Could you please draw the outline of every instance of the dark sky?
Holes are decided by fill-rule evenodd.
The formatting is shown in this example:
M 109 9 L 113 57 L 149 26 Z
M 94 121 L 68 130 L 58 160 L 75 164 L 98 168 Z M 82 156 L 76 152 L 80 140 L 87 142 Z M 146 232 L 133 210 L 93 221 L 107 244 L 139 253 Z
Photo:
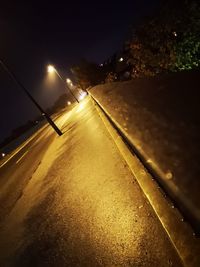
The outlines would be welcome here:
M 70 66 L 78 63 L 81 58 L 83 58 L 100 63 L 117 51 L 121 46 L 130 33 L 131 26 L 136 24 L 145 16 L 152 13 L 160 0 L 116 1 L 103 1 L 67 1 L 63 2 L 59 1 L 2 1 L 0 9 L 0 58 L 4 60 L 16 74 L 22 82 L 44 108 L 53 103 L 59 95 L 64 93 L 64 88 L 61 86 L 50 86 L 47 82 L 46 64 L 50 63 L 54 64 L 64 77 L 70 76 Z M 12 82 L 0 67 L 0 142 L 10 133 L 13 128 L 31 119 L 38 113 L 33 105 L 20 89 Z

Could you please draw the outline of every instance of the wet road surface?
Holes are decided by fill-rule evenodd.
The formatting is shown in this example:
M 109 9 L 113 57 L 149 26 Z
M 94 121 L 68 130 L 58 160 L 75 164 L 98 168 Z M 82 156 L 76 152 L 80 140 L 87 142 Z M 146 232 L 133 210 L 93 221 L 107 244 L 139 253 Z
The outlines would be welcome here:
M 150 266 L 182 266 L 180 259 L 155 214 L 148 201 L 143 194 L 135 179 L 115 145 L 91 101 L 86 99 L 72 110 L 58 119 L 57 123 L 64 133 L 61 137 L 57 137 L 48 126 L 34 138 L 17 154 L 0 169 L 0 182 L 1 186 L 0 195 L 0 266 Z

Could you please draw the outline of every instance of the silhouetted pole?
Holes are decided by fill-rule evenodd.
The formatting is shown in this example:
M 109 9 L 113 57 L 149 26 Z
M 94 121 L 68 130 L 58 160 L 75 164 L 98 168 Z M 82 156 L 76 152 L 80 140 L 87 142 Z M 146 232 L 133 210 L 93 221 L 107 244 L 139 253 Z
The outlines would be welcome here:
M 63 83 L 65 87 L 66 85 L 68 89 L 71 94 L 77 102 L 78 104 L 79 102 L 79 101 L 72 91 L 69 87 L 68 84 L 67 86 L 65 82 L 56 69 L 55 70 L 55 71 L 57 75 Z
M 61 131 L 52 120 L 49 116 L 42 108 L 32 96 L 24 86 L 18 79 L 15 74 L 11 71 L 5 63 L 0 59 L 0 64 L 1 64 L 3 68 L 8 74 L 15 82 L 26 94 L 35 105 L 45 117 L 48 122 L 56 132 L 60 137 L 63 133 Z

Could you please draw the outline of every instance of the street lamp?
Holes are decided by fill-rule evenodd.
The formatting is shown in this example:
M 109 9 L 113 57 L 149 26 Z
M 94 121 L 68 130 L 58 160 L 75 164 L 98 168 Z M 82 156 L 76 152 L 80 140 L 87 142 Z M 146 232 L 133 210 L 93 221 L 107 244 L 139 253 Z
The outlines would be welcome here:
M 50 73 L 56 73 L 57 75 L 65 86 L 66 86 L 66 83 L 65 82 L 56 69 L 53 65 L 48 65 L 47 67 L 47 71 Z M 67 88 L 75 100 L 79 103 L 78 99 L 76 97 L 67 84 Z M 68 78 L 67 80 L 69 80 L 71 82 Z M 67 82 L 68 84 L 68 81 Z
M 25 93 L 29 98 L 35 105 L 39 110 L 44 117 L 45 117 L 48 122 L 56 132 L 60 137 L 63 133 L 61 131 L 55 124 L 50 117 L 37 102 L 25 87 L 19 80 L 14 73 L 15 72 L 12 72 L 4 62 L 0 59 L 0 64 L 10 77 Z
M 73 85 L 72 81 L 68 78 L 67 77 L 66 82 L 69 86 L 71 89 L 73 86 Z
M 55 70 L 54 66 L 50 65 L 48 67 L 48 72 L 51 73 L 55 72 Z

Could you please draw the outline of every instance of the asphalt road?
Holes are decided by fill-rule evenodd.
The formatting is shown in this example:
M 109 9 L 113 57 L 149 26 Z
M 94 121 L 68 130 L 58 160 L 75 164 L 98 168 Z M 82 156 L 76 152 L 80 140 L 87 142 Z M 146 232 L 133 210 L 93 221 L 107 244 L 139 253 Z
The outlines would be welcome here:
M 120 154 L 94 106 L 89 99 L 86 99 L 71 111 L 60 116 L 56 122 L 65 134 L 58 138 L 50 127 L 46 127 L 38 133 L 4 164 L 0 163 L 0 266 L 115 266 L 183 266 L 167 235 L 161 225 L 148 201 L 143 194 L 134 177 Z

